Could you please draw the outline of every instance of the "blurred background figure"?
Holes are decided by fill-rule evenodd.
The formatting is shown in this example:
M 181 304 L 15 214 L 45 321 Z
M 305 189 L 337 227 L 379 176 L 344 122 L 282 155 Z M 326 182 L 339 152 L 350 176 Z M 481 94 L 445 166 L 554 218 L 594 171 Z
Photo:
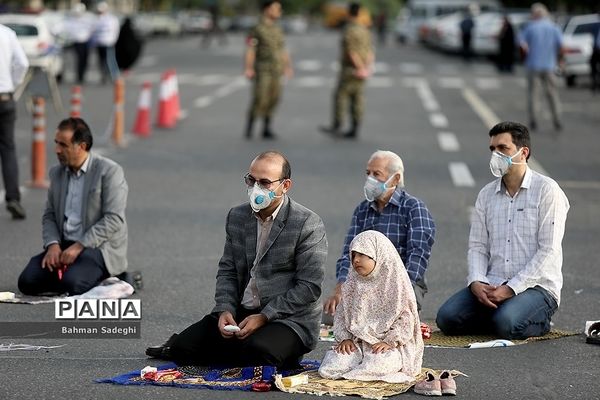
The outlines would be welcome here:
M 83 84 L 85 80 L 85 74 L 87 70 L 90 40 L 93 32 L 93 21 L 86 14 L 86 7 L 83 3 L 79 3 L 74 6 L 69 15 L 65 24 L 66 35 L 68 39 L 72 44 L 76 59 L 76 65 L 77 83 Z
M 113 81 L 118 77 L 118 68 L 115 57 L 115 44 L 119 35 L 119 23 L 118 18 L 109 12 L 109 7 L 107 3 L 103 1 L 97 4 L 98 17 L 96 22 L 92 40 L 96 45 L 98 57 L 98 61 L 102 84 L 106 83 L 109 77 Z
M 219 24 L 220 16 L 220 9 L 218 0 L 207 0 L 208 12 L 209 10 L 211 21 L 211 25 L 209 29 L 205 32 L 203 37 L 202 44 L 205 47 L 209 47 L 213 37 L 218 36 L 219 42 L 221 45 L 225 45 L 227 42 L 226 34 Z
M 541 85 L 549 102 L 555 130 L 559 131 L 563 128 L 560 119 L 560 104 L 556 85 L 555 72 L 564 62 L 563 38 L 560 28 L 550 19 L 548 10 L 543 3 L 534 3 L 531 7 L 531 20 L 521 32 L 519 41 L 522 52 L 525 56 L 525 66 L 527 70 L 528 94 L 528 109 L 530 121 L 529 127 L 533 130 L 537 130 L 537 116 L 540 105 L 540 101 L 538 93 Z
M 472 33 L 475 26 L 474 18 L 479 12 L 479 7 L 476 3 L 469 4 L 468 10 L 464 18 L 460 23 L 460 27 L 462 42 L 462 54 L 465 61 L 471 61 L 472 55 L 471 40 L 472 42 Z
M 516 47 L 515 44 L 515 36 L 513 27 L 507 15 L 503 17 L 502 27 L 498 36 L 499 44 L 499 52 L 497 61 L 498 69 L 502 72 L 512 73 L 514 64 Z
M 375 22 L 377 33 L 378 42 L 381 46 L 385 46 L 387 38 L 387 12 L 385 8 L 382 8 L 376 18 Z
M 118 38 L 115 44 L 115 50 L 116 62 L 120 71 L 127 71 L 132 67 L 139 57 L 143 48 L 143 41 L 133 28 L 133 22 L 131 17 L 126 17 L 121 27 Z
M 20 193 L 18 181 L 18 165 L 14 140 L 15 132 L 16 106 L 13 97 L 14 90 L 22 81 L 29 67 L 29 63 L 26 55 L 13 30 L 0 23 L 0 158 L 5 191 L 6 208 L 11 214 L 13 219 L 23 219 L 27 216 L 24 209 L 20 203 Z
M 594 36 L 593 48 L 592 55 L 590 61 L 591 67 L 592 89 L 594 93 L 600 88 L 600 26 L 599 28 Z

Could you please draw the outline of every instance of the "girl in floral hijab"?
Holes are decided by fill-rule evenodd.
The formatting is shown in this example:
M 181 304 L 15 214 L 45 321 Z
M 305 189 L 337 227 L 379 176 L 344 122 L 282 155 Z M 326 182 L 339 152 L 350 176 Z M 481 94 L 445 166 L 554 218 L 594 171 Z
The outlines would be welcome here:
M 421 371 L 424 344 L 422 339 L 415 295 L 405 268 L 396 249 L 384 234 L 373 230 L 363 232 L 355 237 L 350 246 L 350 253 L 352 257 L 352 267 L 345 282 L 342 286 L 342 299 L 335 312 L 334 333 L 337 344 L 327 352 L 319 370 L 321 377 L 332 379 L 379 380 L 394 383 L 412 382 Z

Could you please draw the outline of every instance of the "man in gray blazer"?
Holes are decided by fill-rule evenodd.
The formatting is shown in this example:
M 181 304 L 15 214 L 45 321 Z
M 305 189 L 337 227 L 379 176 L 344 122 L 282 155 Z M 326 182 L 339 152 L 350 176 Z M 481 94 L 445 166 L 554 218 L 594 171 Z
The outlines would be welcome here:
M 127 225 L 125 216 L 128 188 L 122 168 L 113 161 L 90 152 L 94 140 L 89 127 L 81 118 L 68 118 L 59 123 L 55 136 L 55 151 L 60 164 L 50 169 L 50 186 L 42 222 L 44 251 L 32 258 L 20 276 L 18 284 L 20 291 L 28 295 L 37 295 L 45 292 L 66 293 L 73 295 L 84 293 L 109 276 L 119 275 L 127 270 Z
M 296 366 L 303 355 L 316 347 L 318 338 L 321 310 L 320 301 L 327 251 L 327 240 L 323 223 L 318 215 L 289 198 L 287 193 L 292 186 L 290 165 L 284 155 L 275 151 L 267 151 L 257 156 L 252 162 L 244 180 L 248 190 L 249 202 L 230 209 L 226 224 L 226 241 L 218 269 L 215 298 L 216 304 L 211 313 L 179 334 L 171 337 L 164 345 L 148 348 L 145 353 L 153 357 L 171 359 L 180 364 L 218 366 L 274 365 L 278 367 Z

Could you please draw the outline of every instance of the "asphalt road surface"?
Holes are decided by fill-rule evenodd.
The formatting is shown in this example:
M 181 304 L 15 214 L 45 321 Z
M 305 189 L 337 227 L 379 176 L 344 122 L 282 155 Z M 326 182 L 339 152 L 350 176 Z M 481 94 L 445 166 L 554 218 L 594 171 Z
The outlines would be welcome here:
M 242 178 L 252 158 L 261 151 L 272 148 L 283 151 L 290 159 L 294 184 L 291 196 L 323 217 L 330 247 L 323 293 L 329 294 L 335 283 L 335 266 L 354 207 L 361 200 L 365 161 L 375 149 L 390 149 L 401 155 L 405 163 L 406 190 L 426 201 L 436 221 L 437 233 L 428 273 L 429 290 L 421 317 L 432 322 L 441 303 L 466 283 L 466 253 L 470 211 L 480 188 L 493 179 L 489 171 L 488 129 L 501 119 L 527 122 L 525 78 L 521 68 L 513 75 L 499 75 L 485 59 L 465 64 L 457 57 L 441 54 L 416 46 L 378 48 L 375 74 L 366 91 L 366 118 L 357 141 L 336 141 L 319 133 L 316 126 L 329 123 L 338 47 L 337 33 L 318 33 L 288 38 L 297 75 L 286 83 L 274 125 L 277 141 L 246 140 L 242 138 L 250 88 L 242 76 L 243 37 L 231 36 L 228 47 L 201 48 L 199 38 L 159 39 L 147 43 L 141 63 L 126 77 L 126 128 L 131 131 L 142 82 L 153 82 L 153 123 L 155 119 L 160 75 L 167 68 L 176 67 L 183 117 L 174 130 L 154 129 L 149 139 L 128 136 L 126 148 L 113 147 L 109 139 L 113 95 L 110 86 L 100 86 L 93 59 L 83 91 L 83 117 L 91 123 L 99 151 L 123 165 L 130 188 L 128 207 L 130 269 L 143 271 L 144 289 L 134 296 L 142 301 L 141 339 L 0 339 L 2 345 L 13 343 L 63 347 L 36 351 L 1 351 L 0 399 L 100 398 L 105 399 L 218 399 L 291 398 L 279 391 L 265 394 L 151 387 L 130 387 L 96 384 L 92 380 L 162 363 L 144 356 L 146 346 L 157 344 L 196 321 L 212 308 L 216 269 L 224 241 L 224 221 L 229 208 L 247 200 Z M 532 136 L 533 168 L 552 176 L 566 192 L 571 204 L 563 246 L 564 253 L 562 303 L 553 320 L 555 328 L 582 332 L 586 320 L 600 320 L 600 275 L 597 268 L 600 186 L 600 99 L 583 86 L 569 91 L 562 84 L 559 90 L 564 112 L 564 131 L 555 133 L 547 111 Z M 471 399 L 600 399 L 600 346 L 586 345 L 581 335 L 557 340 L 499 349 L 425 349 L 424 366 L 459 369 L 470 377 L 458 379 L 458 396 Z M 31 116 L 21 100 L 17 124 L 17 141 L 24 205 L 29 215 L 25 221 L 13 221 L 0 203 L 0 291 L 17 291 L 17 278 L 30 257 L 41 250 L 41 217 L 46 191 L 25 186 L 30 177 Z M 54 321 L 54 306 L 0 304 L 0 322 Z M 46 107 L 48 167 L 56 163 L 52 145 L 56 125 L 65 115 Z M 64 103 L 68 104 L 72 74 L 67 74 L 61 90 Z M 320 359 L 330 344 L 322 342 L 307 358 Z M 412 391 L 402 397 L 418 398 Z

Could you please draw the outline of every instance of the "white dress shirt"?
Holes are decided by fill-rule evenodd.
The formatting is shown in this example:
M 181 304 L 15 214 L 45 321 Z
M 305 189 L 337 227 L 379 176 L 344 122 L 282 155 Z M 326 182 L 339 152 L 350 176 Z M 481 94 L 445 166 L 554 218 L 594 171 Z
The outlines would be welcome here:
M 0 93 L 12 93 L 15 89 L 22 81 L 29 66 L 29 62 L 25 53 L 17 38 L 16 34 L 12 29 L 0 24 Z
M 535 286 L 539 286 L 547 290 L 559 304 L 563 280 L 562 273 L 562 242 L 567 214 L 570 206 L 567 197 L 555 181 L 532 170 L 528 166 L 519 191 L 512 198 L 500 178 L 488 184 L 480 191 L 472 217 L 469 241 L 468 260 L 469 270 L 468 285 L 475 281 L 479 281 L 495 285 L 507 284 L 517 294 Z

